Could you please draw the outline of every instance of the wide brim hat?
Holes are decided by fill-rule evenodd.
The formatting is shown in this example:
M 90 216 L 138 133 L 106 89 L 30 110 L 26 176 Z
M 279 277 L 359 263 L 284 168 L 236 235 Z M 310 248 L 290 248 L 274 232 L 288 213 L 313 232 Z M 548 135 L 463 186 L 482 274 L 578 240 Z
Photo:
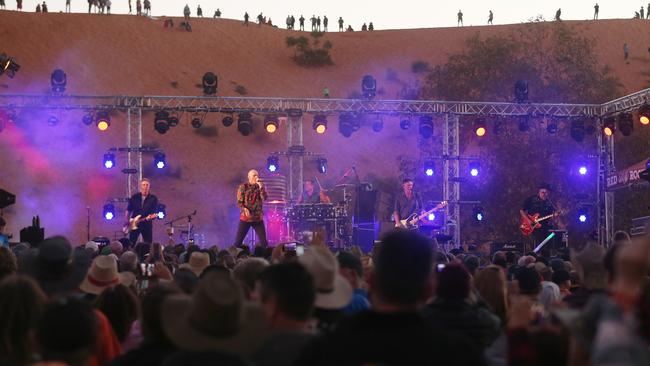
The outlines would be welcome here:
M 204 269 L 210 265 L 210 258 L 208 253 L 200 252 L 193 252 L 190 257 L 188 263 L 185 263 L 179 266 L 179 268 L 186 268 L 190 269 L 194 273 L 195 273 L 197 277 L 200 276 Z
M 308 271 L 313 276 L 316 289 L 315 307 L 323 309 L 341 309 L 347 306 L 350 302 L 353 295 L 353 291 L 352 287 L 346 279 L 339 274 L 339 264 L 337 260 L 327 247 L 317 246 L 312 246 L 304 250 L 304 255 L 299 257 L 299 261 Z
M 94 259 L 85 277 L 79 286 L 80 290 L 88 294 L 99 295 L 107 288 L 121 284 L 128 286 L 133 284 L 135 277 L 132 273 L 125 272 L 119 273 L 117 267 L 117 261 L 111 256 L 100 255 Z
M 44 292 L 49 295 L 62 294 L 68 293 L 76 290 L 85 277 L 91 262 L 90 255 L 84 250 L 73 250 L 71 245 L 67 239 L 60 236 L 45 239 L 37 248 L 28 251 L 18 256 L 19 264 L 19 270 L 35 278 Z

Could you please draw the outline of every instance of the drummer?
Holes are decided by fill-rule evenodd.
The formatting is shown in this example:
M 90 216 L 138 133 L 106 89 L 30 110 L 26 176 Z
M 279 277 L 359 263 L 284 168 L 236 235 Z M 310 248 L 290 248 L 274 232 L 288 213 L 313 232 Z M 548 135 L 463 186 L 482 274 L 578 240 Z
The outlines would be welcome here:
M 299 204 L 308 204 L 327 203 L 331 203 L 330 199 L 327 195 L 324 189 L 323 190 L 321 186 L 319 193 L 317 195 L 314 191 L 314 180 L 310 179 L 306 179 L 304 183 L 304 190 L 298 201 Z

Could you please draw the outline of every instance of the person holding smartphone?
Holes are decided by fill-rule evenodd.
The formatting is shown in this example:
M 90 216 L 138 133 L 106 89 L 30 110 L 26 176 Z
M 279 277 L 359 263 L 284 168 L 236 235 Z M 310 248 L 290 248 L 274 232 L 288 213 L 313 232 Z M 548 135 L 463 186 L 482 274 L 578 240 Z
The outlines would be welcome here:
M 239 247 L 243 244 L 243 240 L 252 226 L 258 236 L 261 246 L 265 248 L 268 246 L 263 218 L 263 202 L 269 197 L 257 171 L 255 170 L 249 170 L 247 177 L 247 182 L 240 184 L 237 193 L 237 205 L 240 210 L 240 216 L 234 245 Z

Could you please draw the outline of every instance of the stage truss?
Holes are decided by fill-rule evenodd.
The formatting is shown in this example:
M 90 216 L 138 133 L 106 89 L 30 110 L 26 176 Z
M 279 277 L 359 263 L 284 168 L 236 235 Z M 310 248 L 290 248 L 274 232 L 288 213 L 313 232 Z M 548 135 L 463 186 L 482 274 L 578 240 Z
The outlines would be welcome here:
M 0 95 L 0 108 L 7 110 L 34 109 L 69 110 L 120 110 L 127 114 L 127 148 L 142 147 L 142 112 L 164 110 L 180 112 L 202 112 L 235 113 L 246 111 L 253 113 L 285 113 L 300 111 L 300 117 L 289 117 L 289 126 L 287 134 L 287 143 L 290 154 L 289 192 L 296 197 L 302 186 L 303 174 L 302 115 L 306 113 L 332 115 L 343 113 L 376 114 L 400 116 L 434 115 L 443 116 L 443 137 L 444 177 L 443 198 L 449 201 L 446 231 L 458 240 L 461 226 L 459 211 L 460 199 L 460 185 L 456 178 L 459 166 L 459 118 L 463 115 L 516 117 L 521 116 L 567 118 L 591 117 L 596 119 L 600 131 L 602 117 L 623 112 L 633 111 L 647 102 L 650 97 L 650 88 L 601 104 L 506 103 L 498 102 L 428 101 L 404 100 L 309 99 L 303 98 L 160 96 L 96 96 L 82 95 L 6 94 Z M 613 230 L 613 209 L 614 205 L 612 193 L 605 191 L 607 176 L 615 170 L 613 161 L 614 149 L 613 139 L 604 140 L 601 134 L 596 134 L 598 138 L 599 157 L 597 205 L 600 244 L 609 243 Z M 142 152 L 128 152 L 128 168 L 136 169 L 138 174 L 127 174 L 126 193 L 130 195 L 135 190 L 142 173 Z

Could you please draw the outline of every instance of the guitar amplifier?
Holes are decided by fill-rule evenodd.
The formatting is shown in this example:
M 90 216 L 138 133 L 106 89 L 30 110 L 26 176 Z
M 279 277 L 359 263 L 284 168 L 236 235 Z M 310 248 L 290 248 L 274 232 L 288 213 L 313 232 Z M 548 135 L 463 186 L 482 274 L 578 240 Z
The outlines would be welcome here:
M 493 254 L 498 251 L 506 251 L 524 253 L 524 243 L 522 242 L 492 242 L 491 247 L 491 254 Z

